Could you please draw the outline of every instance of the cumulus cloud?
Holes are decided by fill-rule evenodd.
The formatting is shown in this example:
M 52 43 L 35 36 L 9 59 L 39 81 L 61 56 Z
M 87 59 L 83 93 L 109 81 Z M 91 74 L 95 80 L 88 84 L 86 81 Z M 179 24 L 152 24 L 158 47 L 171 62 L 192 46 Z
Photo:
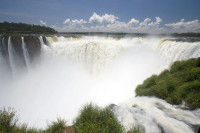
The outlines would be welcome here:
M 199 20 L 195 20 L 186 22 L 185 21 L 184 19 L 180 20 L 179 22 L 166 24 L 161 26 L 162 25 L 160 25 L 163 20 L 159 17 L 158 16 L 153 19 L 149 18 L 145 18 L 144 20 L 140 22 L 140 21 L 134 18 L 131 18 L 130 21 L 126 22 L 123 21 L 119 21 L 117 16 L 110 14 L 105 14 L 101 16 L 94 12 L 92 16 L 90 17 L 88 21 L 87 21 L 83 19 L 78 20 L 78 19 L 71 20 L 68 18 L 62 23 L 64 24 L 68 24 L 62 27 L 58 27 L 54 26 L 55 29 L 59 31 L 63 31 L 74 32 L 74 31 L 79 32 L 136 32 L 155 33 L 160 33 L 179 32 L 200 32 L 200 25 Z M 46 24 L 46 23 L 42 21 L 42 22 Z
M 70 19 L 69 18 L 67 19 L 62 23 L 65 24 L 70 23 Z
M 47 26 L 47 23 L 41 20 L 40 19 L 40 23 L 43 25 Z
M 155 17 L 156 19 L 155 25 L 156 24 L 160 24 L 162 21 L 163 20 L 159 17 Z
M 81 25 L 86 23 L 88 22 L 82 19 L 78 20 L 79 19 L 75 19 L 71 21 L 71 24 L 74 25 L 78 24 Z
M 138 24 L 139 22 L 139 20 L 137 20 L 134 18 L 133 18 L 127 23 L 130 24 Z
M 200 32 L 200 24 L 199 20 L 196 20 L 185 22 L 184 18 L 183 20 L 182 18 L 179 22 L 166 24 L 164 25 L 172 29 L 173 30 L 175 30 L 179 32 Z
M 93 14 L 89 19 L 89 23 L 107 23 L 105 24 L 113 23 L 119 18 L 111 14 L 106 14 L 101 16 L 97 14 L 94 12 Z
M 141 25 L 146 25 L 152 20 L 150 18 L 146 18 L 142 23 L 139 24 Z

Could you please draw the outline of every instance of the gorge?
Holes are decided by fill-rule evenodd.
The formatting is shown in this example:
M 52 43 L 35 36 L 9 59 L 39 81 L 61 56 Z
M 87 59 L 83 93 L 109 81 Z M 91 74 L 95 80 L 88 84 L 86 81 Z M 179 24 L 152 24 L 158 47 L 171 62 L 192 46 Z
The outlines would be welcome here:
M 109 105 L 118 119 L 124 126 L 127 130 L 134 126 L 139 127 L 144 133 L 190 133 L 197 132 L 200 124 L 200 109 L 190 110 L 184 110 L 179 106 L 171 105 L 165 101 L 154 97 L 143 96 L 141 97 L 135 97 L 135 88 L 147 78 L 154 74 L 158 74 L 167 69 L 176 61 L 186 60 L 192 58 L 196 58 L 200 56 L 200 42 L 186 38 L 181 38 L 170 36 L 161 37 L 153 36 L 117 36 L 113 35 L 109 36 L 99 35 L 59 35 L 55 36 L 23 36 L 25 37 L 0 36 L 0 72 L 1 76 L 0 81 L 1 86 L 0 93 L 0 106 L 13 107 L 19 112 L 22 122 L 27 122 L 31 126 L 44 127 L 47 120 L 55 119 L 59 116 L 66 118 L 71 123 L 78 113 L 78 110 L 86 103 L 93 102 L 103 106 Z

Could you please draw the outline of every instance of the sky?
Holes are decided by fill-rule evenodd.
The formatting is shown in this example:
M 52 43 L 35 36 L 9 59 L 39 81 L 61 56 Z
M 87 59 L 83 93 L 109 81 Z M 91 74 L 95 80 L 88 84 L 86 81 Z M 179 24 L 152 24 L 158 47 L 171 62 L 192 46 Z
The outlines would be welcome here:
M 200 32 L 200 0 L 0 0 L 0 22 L 8 21 L 9 22 L 21 22 L 31 24 L 36 24 L 48 26 L 53 28 L 61 32 L 102 32 L 131 32 L 135 33 L 142 32 L 162 33 L 169 32 Z

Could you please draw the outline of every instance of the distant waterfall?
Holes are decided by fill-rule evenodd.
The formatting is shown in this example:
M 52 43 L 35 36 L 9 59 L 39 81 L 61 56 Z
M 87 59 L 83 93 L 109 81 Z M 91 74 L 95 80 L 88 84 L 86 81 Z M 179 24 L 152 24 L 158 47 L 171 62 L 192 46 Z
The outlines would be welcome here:
M 43 47 L 45 44 L 43 40 L 43 37 L 41 35 L 39 38 L 41 46 Z
M 186 60 L 190 58 L 195 58 L 200 56 L 200 42 L 179 42 L 168 40 L 161 40 L 159 44 L 158 42 L 156 49 L 156 52 L 158 52 L 158 55 L 162 58 L 165 63 L 165 66 L 168 67 L 173 63 L 173 62 L 182 60 Z
M 23 53 L 26 65 L 28 69 L 29 71 L 31 66 L 30 61 L 29 54 L 26 47 L 26 43 L 24 41 L 24 37 L 21 37 L 22 41 L 22 45 Z
M 3 61 L 3 52 L 2 43 L 2 39 L 0 35 L 0 67 Z
M 44 41 L 42 36 L 39 37 L 41 47 L 41 51 L 42 57 L 50 54 L 49 51 L 51 51 L 49 47 L 45 45 Z
M 2 51 L 6 52 L 7 51 L 6 48 L 5 38 L 3 38 L 2 41 Z
M 61 55 L 70 57 L 76 60 L 81 61 L 86 64 L 88 69 L 93 72 L 103 70 L 113 59 L 118 56 L 125 51 L 132 49 L 148 49 L 152 51 L 159 58 L 163 61 L 163 69 L 169 68 L 173 62 L 182 60 L 186 60 L 190 58 L 200 57 L 200 42 L 184 42 L 172 40 L 168 40 L 157 38 L 143 38 L 139 37 L 125 38 L 118 39 L 110 37 L 104 38 L 106 37 L 89 37 L 85 36 L 81 37 L 66 37 L 60 36 L 62 37 L 46 37 L 49 43 L 52 50 L 52 56 L 57 55 Z M 40 37 L 41 44 L 44 45 L 42 37 Z M 48 52 L 45 49 L 44 52 Z
M 9 37 L 8 42 L 8 51 L 9 57 L 10 67 L 13 75 L 14 77 L 17 72 L 16 63 L 15 64 L 16 58 L 16 53 L 14 49 L 11 41 L 11 37 Z

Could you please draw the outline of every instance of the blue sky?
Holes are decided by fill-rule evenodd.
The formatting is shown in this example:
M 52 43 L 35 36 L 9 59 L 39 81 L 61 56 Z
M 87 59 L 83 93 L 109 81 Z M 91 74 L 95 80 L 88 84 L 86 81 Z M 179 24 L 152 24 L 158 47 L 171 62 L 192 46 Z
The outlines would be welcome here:
M 200 17 L 200 0 L 1 0 L 0 9 L 0 21 L 17 22 L 22 22 L 31 24 L 35 24 L 46 25 L 54 28 L 59 31 L 100 31 L 123 32 L 189 32 L 200 32 L 200 25 L 199 21 Z

